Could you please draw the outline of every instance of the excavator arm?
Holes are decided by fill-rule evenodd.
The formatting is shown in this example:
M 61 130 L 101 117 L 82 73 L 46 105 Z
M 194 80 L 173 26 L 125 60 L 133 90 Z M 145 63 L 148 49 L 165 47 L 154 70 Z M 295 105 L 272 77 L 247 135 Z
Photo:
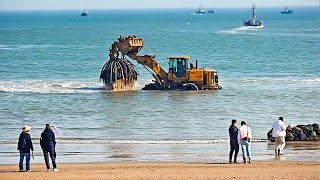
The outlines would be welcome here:
M 139 56 L 132 54 L 127 54 L 128 57 L 136 61 L 144 66 L 146 66 L 152 70 L 153 72 L 153 76 L 156 80 L 156 81 L 162 85 L 164 85 L 166 82 L 167 77 L 166 79 L 167 74 L 161 67 L 158 62 L 154 59 L 155 57 L 156 56 L 149 55 Z
M 141 56 L 137 55 L 144 45 L 142 38 L 138 38 L 134 36 L 130 36 L 126 37 L 120 36 L 120 38 L 112 44 L 109 50 L 109 53 L 110 59 L 117 58 L 118 58 L 119 54 L 120 51 L 122 55 L 123 56 L 127 56 L 132 59 L 136 61 L 144 66 L 146 66 L 152 70 L 153 72 L 152 74 L 156 81 L 164 87 L 167 83 L 167 73 L 160 65 L 156 60 L 154 56 L 148 54 L 148 55 Z

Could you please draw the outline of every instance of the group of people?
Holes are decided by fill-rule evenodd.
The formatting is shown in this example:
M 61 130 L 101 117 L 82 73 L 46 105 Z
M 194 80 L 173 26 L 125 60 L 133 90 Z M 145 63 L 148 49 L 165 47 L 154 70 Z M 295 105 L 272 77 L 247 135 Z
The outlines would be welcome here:
M 51 128 L 49 124 L 46 124 L 44 131 L 41 134 L 40 143 L 43 153 L 46 165 L 47 171 L 50 171 L 49 154 L 52 161 L 53 167 L 53 171 L 58 171 L 56 164 L 56 156 L 55 145 L 56 147 L 55 135 Z M 34 159 L 33 153 L 34 149 L 30 134 L 28 133 L 32 127 L 25 125 L 22 127 L 22 131 L 19 137 L 18 146 L 17 150 L 18 149 L 20 153 L 19 171 L 24 173 L 23 166 L 23 162 L 25 157 L 26 159 L 26 172 L 31 171 L 30 166 L 30 159 L 31 155 Z
M 251 142 L 252 136 L 251 129 L 248 125 L 247 127 L 245 120 L 241 122 L 241 127 L 238 129 L 236 126 L 237 121 L 234 119 L 233 119 L 229 128 L 230 144 L 229 163 L 232 163 L 232 156 L 234 151 L 234 163 L 237 163 L 237 157 L 239 150 L 239 143 L 241 146 L 243 159 L 243 163 L 251 163 Z
M 237 120 L 233 119 L 231 122 L 231 126 L 229 127 L 230 147 L 229 159 L 229 163 L 232 163 L 232 157 L 234 152 L 234 156 L 233 163 L 238 163 L 237 161 L 237 157 L 239 150 L 239 143 L 241 146 L 243 159 L 243 163 L 251 163 L 251 144 L 252 136 L 251 129 L 248 125 L 247 127 L 245 120 L 241 122 L 241 127 L 239 128 L 236 127 Z M 272 126 L 272 135 L 275 139 L 275 154 L 276 156 L 283 155 L 282 149 L 283 150 L 285 146 L 286 128 L 283 121 L 283 117 L 279 117 L 278 120 L 274 121 L 273 125 Z
M 237 120 L 233 119 L 229 128 L 230 146 L 229 163 L 237 163 L 237 157 L 239 150 L 239 143 L 242 150 L 243 163 L 251 163 L 251 142 L 252 138 L 251 127 L 247 126 L 245 121 L 241 121 L 241 127 L 239 128 L 236 127 Z M 41 134 L 40 143 L 43 153 L 47 170 L 50 171 L 49 154 L 52 161 L 53 167 L 53 171 L 58 171 L 56 163 L 56 156 L 55 145 L 56 147 L 55 135 L 51 128 L 49 124 L 46 124 L 44 131 Z M 28 133 L 32 127 L 26 125 L 22 127 L 22 131 L 19 137 L 18 145 L 18 149 L 20 153 L 19 171 L 23 173 L 23 163 L 25 157 L 26 159 L 26 171 L 31 171 L 30 166 L 30 156 L 33 157 L 33 153 L 34 149 L 30 134 Z M 279 119 L 274 122 L 272 126 L 272 135 L 275 139 L 275 156 L 283 155 L 282 151 L 285 146 L 286 128 L 283 121 L 283 117 L 279 117 Z M 234 161 L 231 160 L 234 153 Z

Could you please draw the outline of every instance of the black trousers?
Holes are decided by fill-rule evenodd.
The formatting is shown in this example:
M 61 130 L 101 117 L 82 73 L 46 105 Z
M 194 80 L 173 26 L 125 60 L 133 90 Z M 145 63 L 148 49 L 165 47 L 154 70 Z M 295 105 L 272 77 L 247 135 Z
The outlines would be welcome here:
M 229 162 L 233 161 L 232 160 L 232 156 L 234 151 L 235 151 L 234 158 L 234 162 L 238 161 L 237 160 L 237 156 L 239 151 L 239 144 L 230 144 L 230 149 L 229 158 Z
M 56 165 L 56 156 L 55 149 L 52 149 L 48 151 L 47 150 L 43 150 L 44 157 L 47 169 L 50 169 L 49 157 L 48 154 L 49 154 L 52 161 L 53 167 L 53 168 L 57 168 Z

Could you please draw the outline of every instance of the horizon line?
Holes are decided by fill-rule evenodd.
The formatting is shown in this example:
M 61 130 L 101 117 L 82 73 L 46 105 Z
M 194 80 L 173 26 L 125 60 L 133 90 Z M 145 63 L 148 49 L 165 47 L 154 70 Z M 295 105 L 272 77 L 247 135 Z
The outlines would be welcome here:
M 146 7 L 144 8 L 84 8 L 78 9 L 74 8 L 70 9 L 69 8 L 63 9 L 64 8 L 54 9 L 0 9 L 0 11 L 60 11 L 83 10 L 171 10 L 176 9 L 181 10 L 185 9 L 186 10 L 192 9 L 196 9 L 198 8 L 186 7 L 159 7 Z M 211 8 L 213 7 L 203 8 L 206 9 L 240 9 L 249 8 L 251 7 L 243 6 L 232 6 L 234 7 L 226 6 L 222 6 L 224 7 L 219 7 Z M 293 8 L 298 8 L 309 7 L 320 8 L 319 6 L 311 5 L 299 5 L 295 6 L 290 6 Z M 262 9 L 279 8 L 284 6 L 260 6 L 259 9 Z

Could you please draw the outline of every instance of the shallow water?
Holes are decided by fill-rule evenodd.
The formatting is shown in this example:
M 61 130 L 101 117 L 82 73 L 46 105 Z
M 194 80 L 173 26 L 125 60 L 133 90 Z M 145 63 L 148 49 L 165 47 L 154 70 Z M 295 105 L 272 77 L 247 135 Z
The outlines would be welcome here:
M 107 147 L 116 140 L 146 142 L 137 145 L 137 149 L 146 149 L 136 153 L 128 151 L 127 154 L 135 154 L 132 159 L 145 160 L 168 160 L 174 155 L 165 153 L 165 149 L 184 146 L 177 142 L 184 141 L 200 142 L 205 141 L 228 141 L 228 129 L 231 119 L 245 120 L 253 131 L 253 138 L 257 140 L 266 140 L 266 134 L 271 128 L 272 122 L 280 116 L 284 117 L 285 125 L 320 123 L 320 45 L 320 12 L 318 8 L 298 8 L 293 15 L 284 16 L 276 9 L 259 9 L 257 16 L 266 23 L 264 29 L 249 29 L 242 27 L 242 20 L 247 18 L 249 9 L 221 9 L 216 14 L 205 16 L 195 16 L 190 9 L 179 10 L 111 11 L 92 11 L 88 17 L 81 17 L 78 11 L 0 12 L 0 124 L 1 129 L 0 140 L 0 157 L 5 157 L 7 151 L 14 152 L 16 141 L 23 125 L 27 124 L 32 126 L 30 133 L 36 142 L 46 123 L 54 124 L 63 131 L 63 136 L 58 138 L 62 143 L 60 150 L 61 155 L 67 153 L 72 146 L 79 146 L 79 150 L 89 148 L 89 152 Z M 121 35 L 135 34 L 143 38 L 146 46 L 141 53 L 156 53 L 159 62 L 166 70 L 167 62 L 162 58 L 173 55 L 191 55 L 191 61 L 199 60 L 199 67 L 218 69 L 219 81 L 224 89 L 219 91 L 186 92 L 166 91 L 142 91 L 141 88 L 152 80 L 152 76 L 140 65 L 134 62 L 140 74 L 135 91 L 127 92 L 105 92 L 99 78 L 101 68 L 108 58 L 108 49 L 112 42 Z M 205 145 L 209 149 L 198 160 L 210 159 L 209 153 L 212 148 L 227 147 L 227 144 L 205 143 L 207 144 L 186 143 L 187 147 L 182 148 L 192 155 L 178 155 L 183 159 L 193 158 Z M 149 147 L 159 149 L 159 156 L 151 153 L 149 157 L 141 156 L 148 152 Z M 152 141 L 158 142 L 167 141 L 176 142 L 168 145 L 153 145 Z M 112 157 L 112 153 L 106 155 L 100 152 L 99 157 Z M 104 142 L 96 145 L 97 140 Z M 1 161 L 10 163 L 12 159 L 8 160 Z M 264 154 L 262 159 L 270 157 Z M 88 147 L 82 145 L 90 143 Z
M 145 161 L 191 162 L 203 162 L 207 163 L 214 162 L 219 162 L 221 163 L 228 162 L 229 144 L 224 142 L 174 142 L 170 141 L 164 142 L 136 142 L 119 143 L 121 142 L 100 143 L 80 144 L 70 144 L 58 143 L 56 151 L 57 151 L 57 163 L 101 162 L 134 161 L 142 162 Z M 320 143 L 314 143 L 310 145 L 298 144 L 287 144 L 284 150 L 284 155 L 279 157 L 274 156 L 274 143 L 264 142 L 252 142 L 252 160 L 267 161 L 282 161 L 286 160 L 293 161 L 320 161 Z M 18 152 L 13 150 L 17 146 L 14 144 L 1 145 L 0 160 L 1 164 L 16 164 L 19 160 Z M 30 160 L 33 163 L 43 163 L 44 161 L 42 153 L 39 144 L 35 144 L 35 159 Z M 241 147 L 238 156 L 238 161 L 242 163 L 242 154 Z

